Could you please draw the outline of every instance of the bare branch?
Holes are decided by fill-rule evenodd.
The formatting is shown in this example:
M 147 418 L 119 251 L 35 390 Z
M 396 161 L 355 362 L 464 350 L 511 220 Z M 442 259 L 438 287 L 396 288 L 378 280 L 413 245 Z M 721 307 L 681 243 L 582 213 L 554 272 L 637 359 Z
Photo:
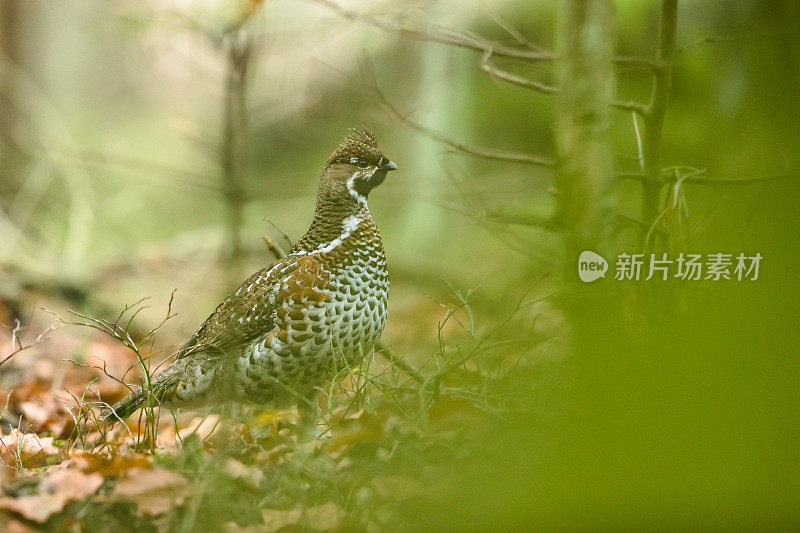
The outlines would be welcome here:
M 560 88 L 524 78 L 498 68 L 490 62 L 491 57 L 493 54 L 492 50 L 487 50 L 482 57 L 481 69 L 493 77 L 511 84 L 526 88 L 531 90 L 545 94 L 554 94 L 558 92 Z M 622 110 L 636 113 L 644 117 L 647 112 L 647 107 L 643 104 L 632 101 L 621 101 L 615 100 L 610 103 L 611 107 Z
M 623 101 L 615 100 L 610 103 L 611 107 L 625 111 L 633 112 L 638 114 L 642 116 L 646 116 L 647 111 L 647 107 L 643 104 L 637 102 L 631 101 Z
M 676 51 L 678 55 L 684 54 L 696 47 L 706 44 L 728 43 L 743 40 L 751 41 L 755 39 L 763 39 L 785 35 L 787 32 L 779 31 L 762 31 L 758 32 L 745 33 L 725 36 L 706 36 L 695 41 Z
M 715 178 L 700 176 L 687 178 L 683 180 L 686 183 L 712 185 L 734 185 L 755 183 L 786 179 L 798 179 L 797 176 L 786 174 L 780 174 L 776 175 L 766 175 L 749 177 L 729 178 Z
M 548 52 L 538 52 L 527 48 L 511 47 L 487 40 L 448 30 L 437 30 L 413 28 L 348 9 L 331 0 L 311 0 L 325 6 L 348 20 L 360 20 L 385 31 L 398 34 L 402 36 L 424 41 L 435 42 L 483 52 L 491 49 L 496 56 L 525 60 L 531 62 L 552 60 L 557 56 Z
M 491 51 L 496 56 L 532 62 L 552 61 L 560 58 L 557 54 L 543 50 L 537 46 L 529 43 L 519 47 L 508 46 L 490 40 L 445 29 L 414 28 L 348 9 L 331 0 L 309 0 L 325 6 L 344 18 L 355 21 L 360 20 L 384 31 L 398 34 L 402 36 L 423 41 L 440 43 L 481 52 Z M 621 56 L 615 57 L 613 61 L 618 65 L 639 68 L 647 68 L 655 70 L 662 67 L 660 63 L 641 58 Z M 508 31 L 508 27 L 502 26 Z
M 378 340 L 375 346 L 375 350 L 379 353 L 394 366 L 408 376 L 417 383 L 422 384 L 425 380 L 419 370 L 413 367 L 400 358 L 391 350 Z
M 718 185 L 736 185 L 783 180 L 800 179 L 797 175 L 793 175 L 788 173 L 763 175 L 748 177 L 742 177 L 724 178 L 703 176 L 708 169 L 698 169 L 691 167 L 680 166 L 678 167 L 665 167 L 661 171 L 663 183 L 674 183 L 678 181 L 689 184 Z M 629 179 L 641 181 L 645 181 L 649 179 L 645 174 L 638 172 L 619 172 L 616 176 L 620 179 Z M 678 178 L 671 172 L 676 169 L 688 170 L 691 173 Z
M 480 2 L 484 9 L 491 18 L 496 23 L 521 45 L 529 49 L 543 53 L 551 53 L 547 49 L 529 41 L 518 30 L 508 23 L 495 11 L 489 8 L 485 3 Z
M 286 254 L 284 251 L 274 240 L 267 236 L 263 236 L 262 238 L 266 246 L 276 259 L 280 259 L 286 256 Z
M 271 225 L 274 229 L 278 231 L 289 247 L 293 246 L 292 240 L 286 232 L 274 222 L 272 220 L 265 218 L 264 221 Z
M 562 228 L 558 225 L 556 220 L 552 218 L 541 217 L 531 214 L 522 215 L 516 214 L 488 213 L 485 218 L 489 221 L 504 224 L 511 224 L 524 226 L 541 228 L 552 231 L 558 231 Z
M 384 96 L 376 86 L 375 88 L 383 103 L 390 112 L 403 123 L 411 128 L 424 134 L 436 141 L 449 146 L 457 150 L 480 158 L 492 160 L 506 161 L 545 167 L 554 167 L 554 163 L 551 159 L 544 157 L 521 153 L 498 151 L 481 147 L 472 146 L 452 139 L 439 132 L 413 121 L 394 107 Z
M 494 78 L 522 87 L 546 94 L 554 94 L 559 90 L 555 87 L 527 79 L 502 70 L 490 63 L 490 59 L 494 52 L 490 49 L 485 51 L 482 58 L 481 69 Z
M 61 326 L 61 324 L 53 324 L 39 334 L 32 342 L 27 345 L 23 344 L 18 334 L 21 330 L 21 326 L 19 320 L 16 320 L 15 326 L 11 330 L 11 335 L 12 351 L 0 361 L 0 366 L 1 366 L 20 353 L 45 341 L 54 330 Z

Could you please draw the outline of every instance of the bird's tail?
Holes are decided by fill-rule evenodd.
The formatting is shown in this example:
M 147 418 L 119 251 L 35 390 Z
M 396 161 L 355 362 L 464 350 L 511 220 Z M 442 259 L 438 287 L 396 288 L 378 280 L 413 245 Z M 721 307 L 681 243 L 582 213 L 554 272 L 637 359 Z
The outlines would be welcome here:
M 134 388 L 128 395 L 113 406 L 101 413 L 101 417 L 105 422 L 110 423 L 126 418 L 143 406 L 157 406 L 164 402 L 174 406 L 176 401 L 183 405 L 191 405 L 192 399 L 203 398 L 212 388 L 224 388 L 217 377 L 221 369 L 219 359 L 204 353 L 196 353 L 189 357 L 177 359 L 170 366 L 151 378 L 147 386 Z M 191 389 L 190 397 L 177 397 L 176 393 L 186 381 L 187 377 L 200 375 L 203 379 L 190 379 Z
M 130 393 L 110 408 L 105 408 L 101 414 L 101 419 L 107 423 L 112 423 L 125 418 L 129 416 L 139 408 L 144 401 L 144 397 L 140 387 Z
M 107 423 L 112 423 L 124 419 L 132 414 L 146 403 L 151 405 L 160 403 L 165 398 L 166 387 L 161 383 L 152 383 L 149 391 L 141 387 L 134 388 L 128 395 L 111 407 L 104 409 L 101 415 L 101 419 Z

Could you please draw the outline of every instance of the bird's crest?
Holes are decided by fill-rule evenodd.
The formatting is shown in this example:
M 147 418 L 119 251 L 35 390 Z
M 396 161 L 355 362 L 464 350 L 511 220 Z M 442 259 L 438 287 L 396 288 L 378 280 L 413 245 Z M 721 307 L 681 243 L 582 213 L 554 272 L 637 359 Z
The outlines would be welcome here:
M 374 159 L 377 161 L 381 155 L 374 135 L 365 125 L 360 125 L 350 129 L 348 134 L 344 140 L 334 151 L 326 162 L 326 166 L 335 163 L 341 163 L 348 162 L 352 158 L 364 157 L 370 160 Z
M 378 148 L 374 135 L 370 129 L 363 125 L 359 125 L 349 129 L 349 133 L 344 142 L 351 142 L 360 143 L 376 149 Z

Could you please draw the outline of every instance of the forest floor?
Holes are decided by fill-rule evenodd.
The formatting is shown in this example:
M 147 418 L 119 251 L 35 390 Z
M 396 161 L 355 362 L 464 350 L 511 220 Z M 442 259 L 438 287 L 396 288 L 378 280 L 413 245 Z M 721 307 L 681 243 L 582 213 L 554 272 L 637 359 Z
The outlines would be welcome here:
M 317 397 L 322 413 L 319 438 L 308 441 L 294 431 L 297 410 L 274 411 L 233 404 L 211 411 L 173 412 L 156 407 L 109 427 L 98 418 L 103 405 L 114 403 L 156 365 L 168 352 L 154 346 L 168 346 L 181 340 L 138 325 L 137 306 L 129 307 L 115 323 L 114 317 L 98 321 L 66 311 L 68 303 L 38 300 L 39 306 L 61 309 L 57 314 L 40 310 L 17 331 L 12 304 L 0 300 L 0 323 L 12 325 L 0 330 L 0 362 L 0 392 L 0 531 L 199 531 L 325 531 L 329 530 L 370 531 L 403 530 L 403 510 L 447 496 L 449 488 L 440 473 L 468 458 L 494 422 L 515 409 L 525 391 L 515 380 L 515 369 L 530 364 L 531 353 L 542 349 L 535 323 L 542 312 L 542 299 L 533 293 L 504 315 L 479 326 L 482 314 L 473 310 L 474 295 L 453 290 L 446 304 L 432 305 L 429 297 L 415 296 L 400 302 L 384 341 L 407 356 L 409 331 L 415 335 L 416 361 L 426 361 L 418 370 L 399 368 L 380 353 L 372 353 L 361 367 L 350 369 Z M 421 323 L 429 325 L 426 335 L 418 332 Z

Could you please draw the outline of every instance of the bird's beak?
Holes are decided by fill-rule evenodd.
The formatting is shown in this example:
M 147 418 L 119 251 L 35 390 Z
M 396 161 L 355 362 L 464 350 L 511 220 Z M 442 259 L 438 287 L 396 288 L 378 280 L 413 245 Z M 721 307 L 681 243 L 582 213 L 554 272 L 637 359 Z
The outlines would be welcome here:
M 383 156 L 380 161 L 380 163 L 379 170 L 388 171 L 396 170 L 398 168 L 396 164 L 392 161 L 387 159 Z

